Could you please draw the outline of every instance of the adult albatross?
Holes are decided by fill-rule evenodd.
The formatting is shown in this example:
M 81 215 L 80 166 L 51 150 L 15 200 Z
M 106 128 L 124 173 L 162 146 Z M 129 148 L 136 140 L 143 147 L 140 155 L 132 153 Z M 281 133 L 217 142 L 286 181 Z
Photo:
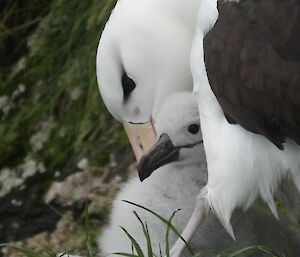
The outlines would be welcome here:
M 219 2 L 219 14 L 216 0 L 202 0 L 199 10 L 197 27 L 191 55 L 191 65 L 194 82 L 194 89 L 198 99 L 201 125 L 208 166 L 208 182 L 206 188 L 199 195 L 192 217 L 183 232 L 183 236 L 188 240 L 205 217 L 208 206 L 212 208 L 222 223 L 234 238 L 234 234 L 230 224 L 230 220 L 233 210 L 238 207 L 247 209 L 259 195 L 268 204 L 274 215 L 278 217 L 273 197 L 282 179 L 288 179 L 298 195 L 300 190 L 300 26 L 300 0 L 266 0 L 262 1 L 244 0 L 237 2 Z M 180 256 L 184 245 L 179 239 L 172 249 L 172 256 Z M 300 204 L 298 197 L 296 206 Z

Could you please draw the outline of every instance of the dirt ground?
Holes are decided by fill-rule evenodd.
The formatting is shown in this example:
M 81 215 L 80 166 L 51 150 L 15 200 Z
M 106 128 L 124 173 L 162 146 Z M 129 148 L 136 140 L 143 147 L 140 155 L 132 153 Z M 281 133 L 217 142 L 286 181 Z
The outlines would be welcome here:
M 88 202 L 88 210 L 91 227 L 91 232 L 93 239 L 93 250 L 96 257 L 97 253 L 96 239 L 102 228 L 107 222 L 111 203 L 122 182 L 129 176 L 136 171 L 136 165 L 133 156 L 130 152 L 111 158 L 110 164 L 104 167 L 89 167 L 87 158 L 80 161 L 72 173 L 64 178 L 53 182 L 51 186 L 45 191 L 36 184 L 31 188 L 21 190 L 20 187 L 14 190 L 4 197 L 0 202 L 1 232 L 1 242 L 9 242 L 14 246 L 27 248 L 38 252 L 42 252 L 48 249 L 56 253 L 71 253 L 87 256 L 84 216 L 85 203 Z M 22 256 L 19 250 L 9 247 L 5 247 L 1 249 L 0 256 L 9 257 Z

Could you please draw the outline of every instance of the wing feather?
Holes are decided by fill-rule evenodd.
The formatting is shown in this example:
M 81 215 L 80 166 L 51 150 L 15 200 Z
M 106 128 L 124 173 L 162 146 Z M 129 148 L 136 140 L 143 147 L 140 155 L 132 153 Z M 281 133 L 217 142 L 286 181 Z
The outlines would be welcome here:
M 228 2 L 219 3 L 219 18 L 215 26 L 207 35 L 204 43 L 205 59 L 208 75 L 212 89 L 224 111 L 225 115 L 230 123 L 237 123 L 252 132 L 262 134 L 282 150 L 286 137 L 290 137 L 300 144 L 300 0 L 265 0 L 261 1 L 243 0 L 238 3 Z

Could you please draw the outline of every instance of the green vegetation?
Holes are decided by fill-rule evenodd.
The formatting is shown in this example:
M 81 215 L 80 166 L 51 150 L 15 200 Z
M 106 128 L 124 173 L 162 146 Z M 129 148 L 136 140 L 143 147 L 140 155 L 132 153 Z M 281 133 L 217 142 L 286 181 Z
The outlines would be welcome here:
M 61 175 L 62 179 L 74 171 L 77 163 L 83 158 L 87 158 L 90 167 L 103 167 L 111 161 L 111 154 L 129 149 L 129 145 L 120 123 L 114 120 L 107 111 L 100 97 L 96 79 L 96 52 L 99 39 L 105 24 L 117 0 L 86 0 L 82 1 L 64 0 L 3 0 L 0 4 L 0 180 L 0 198 L 15 187 L 21 188 L 24 182 L 16 183 L 20 178 L 26 180 L 26 189 L 33 185 L 44 190 L 39 192 L 45 193 L 56 177 Z M 38 173 L 32 173 L 32 167 L 25 176 L 26 164 L 34 165 Z M 2 191 L 2 181 L 9 176 L 9 186 Z M 100 213 L 102 221 L 106 220 L 108 213 L 106 208 Z M 42 195 L 34 202 L 30 202 L 34 211 L 36 201 L 42 201 Z M 2 169 L 6 169 L 6 176 L 1 177 Z
M 101 101 L 96 81 L 95 66 L 96 51 L 99 38 L 116 0 L 96 0 L 74 1 L 69 0 L 35 1 L 7 1 L 2 4 L 5 8 L 1 8 L 0 27 L 0 48 L 1 52 L 0 65 L 0 96 L 5 103 L 5 109 L 0 107 L 0 168 L 7 167 L 15 167 L 23 162 L 25 158 L 29 155 L 35 160 L 44 164 L 50 179 L 56 169 L 61 169 L 70 162 L 78 159 L 82 156 L 88 156 L 93 165 L 100 165 L 107 162 L 109 158 L 108 147 L 117 142 L 121 142 L 121 147 L 127 146 L 127 142 L 118 122 L 114 121 Z M 38 133 L 49 120 L 51 121 L 50 135 L 42 147 L 34 148 L 34 135 Z
M 250 253 L 255 254 L 253 253 L 263 252 L 267 254 L 267 256 L 274 257 L 294 257 L 291 255 L 286 256 L 280 254 L 266 246 L 260 245 L 253 245 L 255 246 L 242 247 L 238 247 L 227 249 L 221 252 L 217 252 L 213 250 L 210 251 L 210 255 L 212 253 L 217 257 L 233 257 L 246 256 L 243 254 Z M 166 233 L 165 242 L 161 242 L 166 245 L 165 246 L 166 257 L 170 257 L 169 238 L 169 231 L 171 230 L 185 242 L 186 246 L 190 253 L 190 256 L 197 257 L 206 256 L 208 251 L 204 251 L 200 253 L 194 253 L 190 246 L 188 244 L 180 235 L 176 228 L 171 223 L 175 215 L 178 210 L 174 212 L 168 220 L 156 213 L 149 209 L 145 207 L 129 201 L 123 201 L 129 204 L 133 205 L 146 211 L 152 214 L 167 226 Z M 144 253 L 138 243 L 125 229 L 121 227 L 131 242 L 135 251 L 131 253 L 115 253 L 115 254 L 126 257 L 143 257 L 147 256 L 150 257 L 158 257 L 152 252 L 151 239 L 146 222 L 144 223 L 135 211 L 133 213 L 136 217 L 138 222 L 140 223 L 144 233 L 147 244 L 147 254 Z M 159 257 L 163 257 L 162 253 L 160 248 L 160 255 Z
M 117 252 L 112 254 L 127 257 L 158 257 L 154 254 L 151 243 L 151 237 L 148 228 L 147 223 L 142 220 L 136 211 L 134 211 L 133 214 L 137 218 L 137 222 L 139 222 L 143 231 L 147 244 L 147 253 L 144 253 L 139 244 L 125 228 L 121 227 L 121 229 L 125 234 L 128 238 L 132 245 L 132 253 Z M 275 257 L 294 257 L 291 255 L 282 255 L 276 252 L 268 247 L 261 245 L 253 245 L 255 246 L 242 247 L 238 247 L 227 249 L 219 253 L 213 250 L 209 252 L 212 253 L 217 257 L 234 257 L 245 256 L 244 254 L 248 253 L 252 253 L 252 254 L 260 252 L 266 253 L 266 256 Z M 135 206 L 150 213 L 160 220 L 162 223 L 166 225 L 166 231 L 165 242 L 161 242 L 165 247 L 166 257 L 170 257 L 169 234 L 171 229 L 176 235 L 180 236 L 180 235 L 176 228 L 172 225 L 172 221 L 175 215 L 179 210 L 175 211 L 168 220 L 158 214 L 147 208 L 138 204 L 128 201 L 123 201 L 127 203 Z M 86 202 L 85 213 L 85 223 L 86 243 L 86 247 L 87 257 L 93 257 L 92 249 L 93 237 L 90 226 L 88 212 L 88 205 Z M 31 250 L 7 244 L 0 244 L 0 248 L 3 247 L 12 247 L 18 250 L 25 255 L 23 257 L 54 257 L 57 255 L 49 250 L 44 250 L 43 252 L 37 253 Z M 194 253 L 190 246 L 185 242 L 187 248 L 188 248 L 191 257 L 198 257 L 205 256 L 209 251 L 204 251 L 201 253 Z M 61 257 L 66 256 L 72 251 L 66 253 L 61 255 Z M 161 248 L 159 257 L 164 257 L 163 256 Z
M 13 248 L 17 250 L 21 253 L 24 255 L 22 256 L 31 257 L 56 257 L 56 254 L 50 251 L 45 250 L 43 253 L 38 253 L 28 249 L 12 245 L 8 244 L 0 244 L 0 248 L 3 247 L 9 247 Z

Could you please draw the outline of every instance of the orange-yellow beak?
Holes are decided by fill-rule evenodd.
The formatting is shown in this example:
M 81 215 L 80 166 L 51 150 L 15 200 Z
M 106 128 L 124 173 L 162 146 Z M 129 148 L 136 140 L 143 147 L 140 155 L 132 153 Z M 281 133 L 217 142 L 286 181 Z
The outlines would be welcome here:
M 156 133 L 153 124 L 152 119 L 151 122 L 143 124 L 137 124 L 123 123 L 124 128 L 126 132 L 135 155 L 137 162 L 138 164 L 143 154 L 146 152 L 155 144 L 156 140 Z

